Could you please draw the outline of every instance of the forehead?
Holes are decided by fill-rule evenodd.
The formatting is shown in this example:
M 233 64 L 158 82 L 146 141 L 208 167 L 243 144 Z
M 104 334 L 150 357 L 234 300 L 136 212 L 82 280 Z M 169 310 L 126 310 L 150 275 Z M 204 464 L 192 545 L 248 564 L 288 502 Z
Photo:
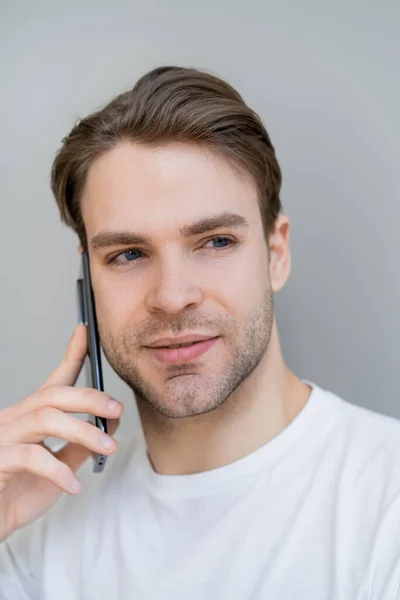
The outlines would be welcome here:
M 128 230 L 142 230 L 149 235 L 176 230 L 183 224 L 226 211 L 242 214 L 250 223 L 257 224 L 260 219 L 256 185 L 248 174 L 232 167 L 225 159 L 203 147 L 177 143 L 154 147 L 133 143 L 124 143 L 114 148 L 95 160 L 89 170 L 81 204 L 83 217 L 89 239 L 103 229 Z

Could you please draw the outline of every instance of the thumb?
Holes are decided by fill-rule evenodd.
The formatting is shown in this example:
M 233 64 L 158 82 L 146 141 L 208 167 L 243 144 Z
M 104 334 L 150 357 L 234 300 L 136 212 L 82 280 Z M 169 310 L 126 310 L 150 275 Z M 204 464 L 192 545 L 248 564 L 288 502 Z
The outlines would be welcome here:
M 73 386 L 78 378 L 84 362 L 88 349 L 87 331 L 85 325 L 79 323 L 76 327 L 69 341 L 64 357 L 58 366 L 49 376 L 43 385 L 38 389 L 42 389 L 51 385 L 66 385 Z

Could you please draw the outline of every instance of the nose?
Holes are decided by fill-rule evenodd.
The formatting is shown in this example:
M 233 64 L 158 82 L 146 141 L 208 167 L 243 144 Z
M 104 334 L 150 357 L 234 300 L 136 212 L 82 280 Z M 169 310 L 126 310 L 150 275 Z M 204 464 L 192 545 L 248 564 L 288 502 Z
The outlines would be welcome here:
M 203 295 L 199 287 L 195 281 L 196 277 L 194 271 L 193 266 L 182 258 L 169 256 L 159 263 L 154 270 L 153 278 L 150 290 L 146 297 L 146 305 L 149 312 L 154 313 L 177 314 L 186 309 L 191 308 L 196 308 L 202 301 Z

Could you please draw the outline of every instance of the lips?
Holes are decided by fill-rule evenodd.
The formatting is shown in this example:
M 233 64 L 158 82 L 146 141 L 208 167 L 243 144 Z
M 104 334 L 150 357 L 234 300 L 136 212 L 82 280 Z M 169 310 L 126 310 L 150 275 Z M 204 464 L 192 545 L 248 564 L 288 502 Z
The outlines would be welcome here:
M 146 345 L 152 347 L 165 347 L 173 345 L 184 344 L 188 343 L 205 341 L 212 338 L 216 336 L 192 333 L 187 335 L 182 336 L 173 338 L 165 338 L 157 340 L 153 343 Z
M 203 355 L 212 348 L 219 338 L 219 337 L 208 339 L 202 341 L 198 341 L 189 346 L 177 348 L 155 347 L 146 347 L 146 350 L 152 354 L 154 358 L 163 363 L 172 364 L 177 364 L 192 361 Z M 191 340 L 183 341 L 185 338 L 181 338 L 178 342 L 170 340 L 170 343 L 187 343 Z

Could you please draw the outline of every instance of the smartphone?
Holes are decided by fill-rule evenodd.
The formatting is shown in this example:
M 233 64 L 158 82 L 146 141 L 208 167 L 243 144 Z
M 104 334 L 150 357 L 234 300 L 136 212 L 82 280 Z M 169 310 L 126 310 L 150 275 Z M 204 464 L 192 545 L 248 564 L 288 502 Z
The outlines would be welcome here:
M 102 366 L 101 361 L 101 349 L 99 337 L 95 306 L 94 296 L 91 282 L 89 256 L 87 251 L 82 251 L 82 276 L 77 281 L 77 293 L 78 315 L 79 322 L 85 324 L 87 328 L 88 338 L 88 359 L 85 366 L 88 387 L 92 387 L 100 391 L 104 391 Z M 93 472 L 98 473 L 103 471 L 108 456 L 100 454 L 96 454 L 94 458 L 93 468 Z M 93 424 L 97 426 L 102 432 L 107 433 L 107 419 L 99 416 L 93 415 Z

